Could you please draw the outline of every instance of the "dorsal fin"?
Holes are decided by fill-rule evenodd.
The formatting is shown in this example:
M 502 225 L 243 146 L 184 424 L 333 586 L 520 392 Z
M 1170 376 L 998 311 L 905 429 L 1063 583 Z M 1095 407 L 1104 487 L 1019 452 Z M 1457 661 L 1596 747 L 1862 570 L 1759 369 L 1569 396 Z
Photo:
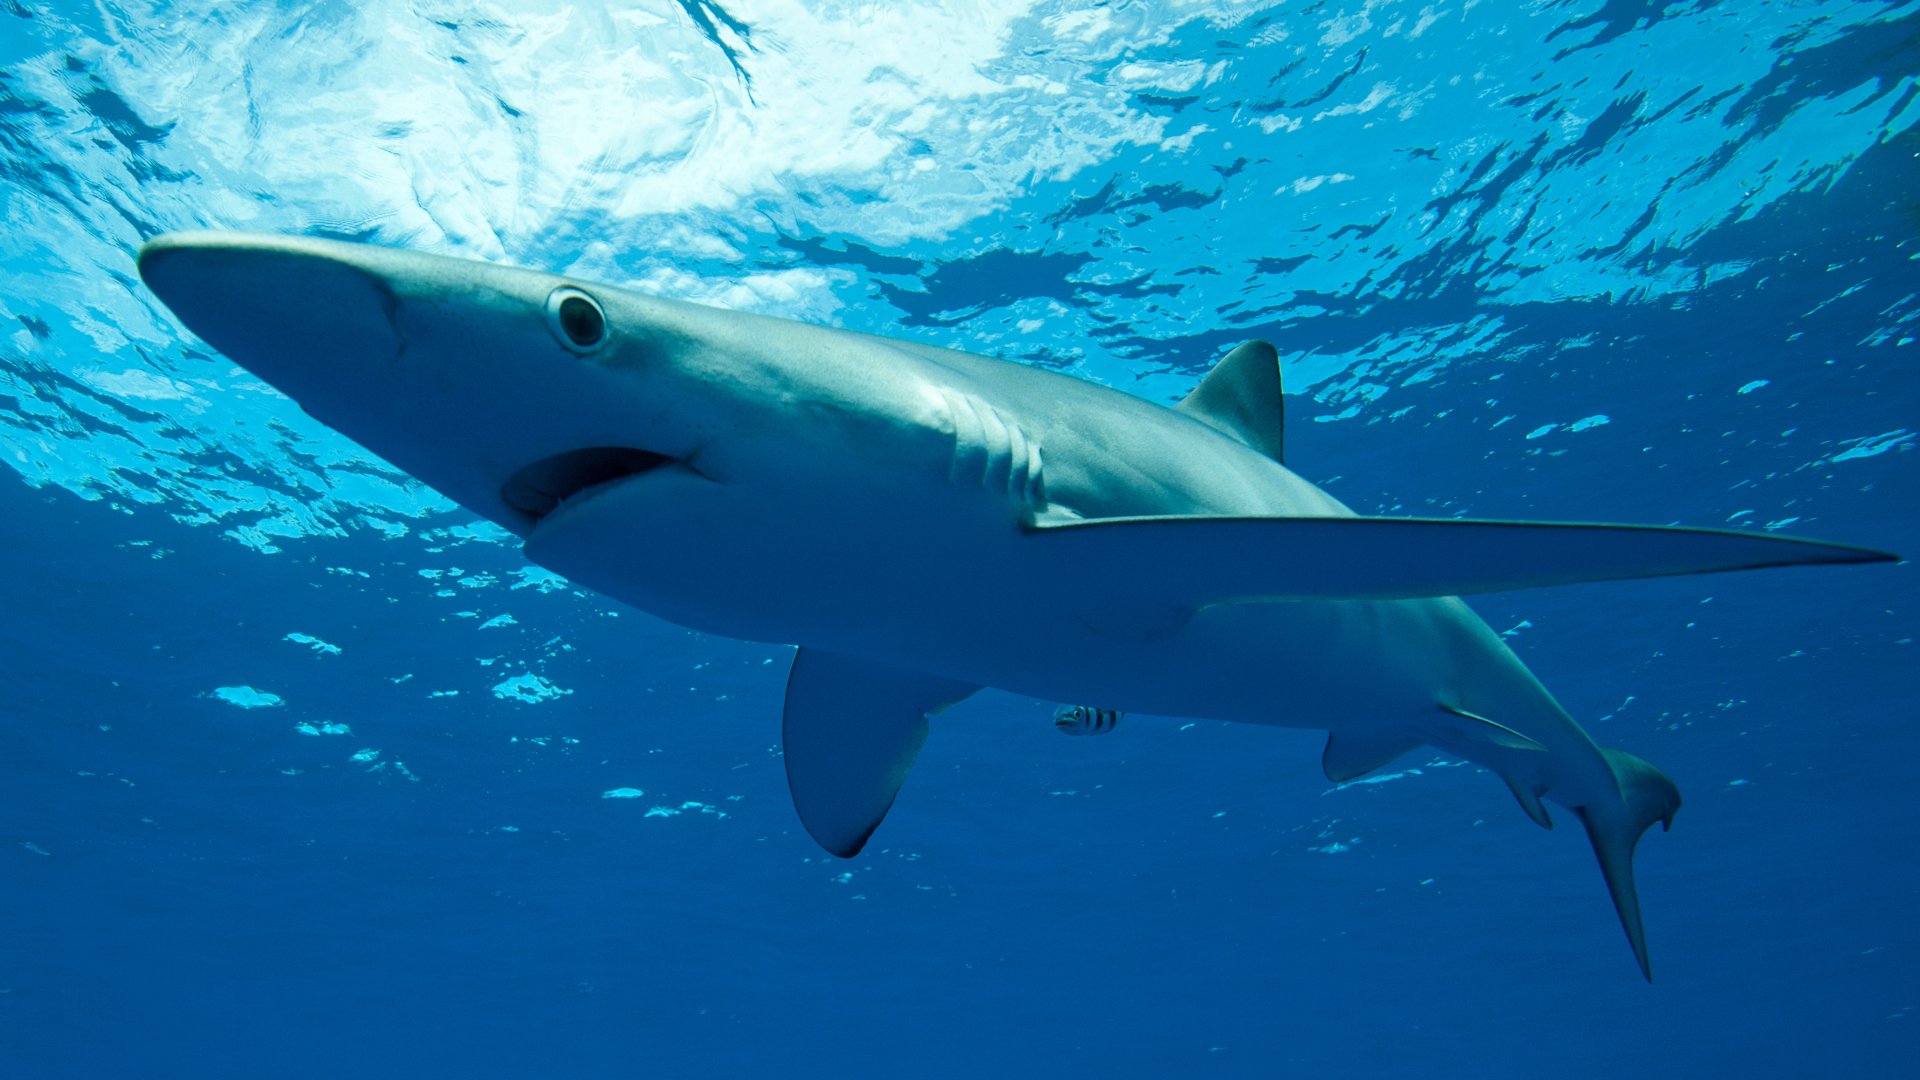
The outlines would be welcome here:
M 1213 368 L 1175 410 L 1199 420 L 1243 442 L 1276 461 L 1283 462 L 1283 411 L 1281 378 L 1276 349 L 1266 341 L 1254 340 L 1238 346 Z

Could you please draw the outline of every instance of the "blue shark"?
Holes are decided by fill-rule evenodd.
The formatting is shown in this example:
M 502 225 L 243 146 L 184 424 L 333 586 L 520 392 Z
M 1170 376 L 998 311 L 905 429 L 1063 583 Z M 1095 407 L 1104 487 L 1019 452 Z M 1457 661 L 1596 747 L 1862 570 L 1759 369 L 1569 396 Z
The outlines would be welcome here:
M 1674 782 L 1647 761 L 1595 743 L 1460 595 L 1560 584 L 1803 564 L 1888 561 L 1884 552 L 1769 534 L 1636 525 L 1360 516 L 1285 465 L 1281 372 L 1274 347 L 1254 340 L 1233 349 L 1173 408 L 1073 377 L 935 346 L 686 303 L 532 270 L 318 238 L 181 232 L 149 241 L 138 255 L 142 279 L 192 331 L 328 425 L 523 540 L 527 558 L 602 594 L 687 627 L 753 641 L 797 645 L 784 699 L 783 754 L 794 805 L 807 832 L 833 855 L 853 857 L 883 820 L 939 712 L 986 686 L 1098 711 L 1141 713 L 1328 730 L 1323 771 L 1334 782 L 1356 779 L 1426 745 L 1497 774 L 1533 821 L 1551 828 L 1550 801 L 1583 824 L 1642 973 L 1652 978 L 1631 858 L 1645 829 L 1671 823 L 1681 800 Z

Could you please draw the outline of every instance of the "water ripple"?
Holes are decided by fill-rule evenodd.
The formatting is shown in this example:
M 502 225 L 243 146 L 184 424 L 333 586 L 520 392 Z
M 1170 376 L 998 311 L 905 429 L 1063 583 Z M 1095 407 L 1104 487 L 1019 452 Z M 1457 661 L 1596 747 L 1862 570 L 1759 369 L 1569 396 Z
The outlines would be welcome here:
M 1381 422 L 1462 411 L 1497 427 L 1515 412 L 1421 397 L 1586 348 L 1595 326 L 1668 327 L 1667 312 L 1705 310 L 1757 283 L 1809 294 L 1797 317 L 1830 321 L 1872 299 L 1864 348 L 1911 342 L 1915 304 L 1844 291 L 1896 266 L 1885 258 L 1833 287 L 1789 250 L 1754 241 L 1790 231 L 1873 154 L 1887 154 L 1920 123 L 1920 9 L 1911 4 L 1761 5 L 1555 4 L 1502 13 L 1180 0 L 1081 10 L 1007 2 L 964 13 L 936 5 L 766 7 L 749 21 L 713 0 L 452 15 L 392 2 L 291 9 L 197 1 L 128 9 L 0 10 L 0 209 L 9 224 L 0 298 L 0 457 L 30 482 L 169 511 L 258 548 L 444 514 L 449 505 L 311 422 L 238 369 L 194 346 L 134 280 L 132 251 L 156 231 L 205 226 L 290 231 L 505 259 L 715 302 L 998 353 L 1171 400 L 1223 350 L 1252 335 L 1270 336 L 1315 419 Z M 1700 64 L 1700 41 L 1757 42 Z

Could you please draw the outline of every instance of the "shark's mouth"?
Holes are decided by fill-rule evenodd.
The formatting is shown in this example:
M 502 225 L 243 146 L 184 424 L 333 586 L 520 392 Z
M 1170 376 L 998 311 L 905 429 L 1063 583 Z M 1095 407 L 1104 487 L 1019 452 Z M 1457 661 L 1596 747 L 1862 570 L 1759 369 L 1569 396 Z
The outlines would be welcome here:
M 565 502 L 597 488 L 651 471 L 676 460 L 666 455 L 631 447 L 588 447 L 558 454 L 535 461 L 517 471 L 501 486 L 501 498 L 511 508 L 526 518 L 529 524 L 537 523 Z

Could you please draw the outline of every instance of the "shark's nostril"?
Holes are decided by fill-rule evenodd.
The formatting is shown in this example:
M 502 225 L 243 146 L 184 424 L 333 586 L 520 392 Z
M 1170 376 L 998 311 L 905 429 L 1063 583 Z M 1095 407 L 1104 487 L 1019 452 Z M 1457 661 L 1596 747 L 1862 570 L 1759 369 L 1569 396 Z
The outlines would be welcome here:
M 631 447 L 588 447 L 561 453 L 535 461 L 515 472 L 501 487 L 501 497 L 510 507 L 536 521 L 551 512 L 567 499 L 589 488 L 609 481 L 643 473 L 673 460 L 665 455 Z

